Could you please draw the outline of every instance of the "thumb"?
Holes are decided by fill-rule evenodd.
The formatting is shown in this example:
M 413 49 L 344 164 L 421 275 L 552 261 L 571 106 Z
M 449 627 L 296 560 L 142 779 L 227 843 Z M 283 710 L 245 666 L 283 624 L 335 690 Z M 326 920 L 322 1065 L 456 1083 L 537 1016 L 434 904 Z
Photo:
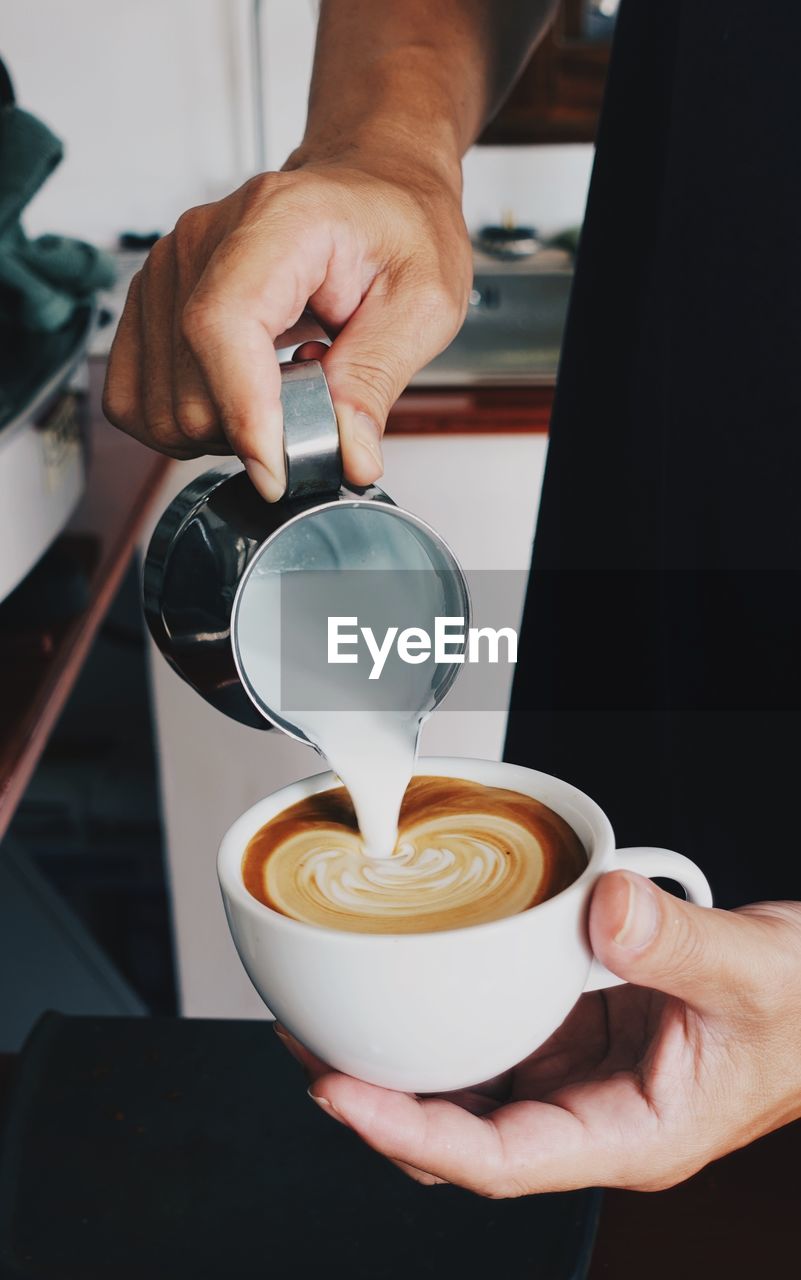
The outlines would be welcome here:
M 371 288 L 333 343 L 322 362 L 337 411 L 345 476 L 352 484 L 365 485 L 376 481 L 383 472 L 382 439 L 389 411 L 414 374 L 449 343 L 461 322 L 458 308 L 443 290 L 442 297 L 423 299 L 408 285 L 388 293 Z
M 739 1006 L 751 994 L 758 998 L 760 984 L 764 986 L 765 958 L 777 950 L 776 939 L 768 921 L 753 916 L 696 906 L 661 890 L 649 880 L 633 872 L 621 871 L 603 875 L 595 889 L 590 907 L 589 930 L 593 952 L 606 967 L 629 982 L 677 997 L 700 1012 L 721 1013 L 728 1005 Z

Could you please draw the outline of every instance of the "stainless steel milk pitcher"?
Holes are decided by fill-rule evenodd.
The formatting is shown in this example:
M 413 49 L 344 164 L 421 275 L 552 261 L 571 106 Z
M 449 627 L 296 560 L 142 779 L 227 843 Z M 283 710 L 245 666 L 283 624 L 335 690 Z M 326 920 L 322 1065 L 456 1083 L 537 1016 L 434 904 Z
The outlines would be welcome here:
M 302 521 L 316 522 L 317 544 L 328 511 L 368 507 L 381 517 L 384 564 L 404 569 L 403 542 L 411 532 L 442 585 L 442 608 L 463 618 L 467 629 L 470 606 L 467 585 L 458 562 L 443 540 L 427 524 L 400 508 L 378 487 L 354 488 L 343 484 L 337 420 L 322 366 L 313 360 L 281 364 L 287 487 L 284 497 L 272 505 L 260 496 L 236 459 L 219 464 L 185 487 L 164 512 L 152 536 L 144 565 L 143 588 L 144 613 L 154 640 L 174 670 L 213 706 L 244 724 L 264 730 L 274 725 L 306 742 L 306 735 L 281 714 L 280 708 L 267 705 L 247 680 L 248 657 L 237 637 L 237 607 L 257 567 L 269 558 L 284 571 L 313 567 L 305 563 Z M 431 707 L 441 701 L 459 670 L 455 662 L 437 668 Z M 366 545 L 330 561 L 329 568 L 357 568 L 369 563 L 370 547 Z

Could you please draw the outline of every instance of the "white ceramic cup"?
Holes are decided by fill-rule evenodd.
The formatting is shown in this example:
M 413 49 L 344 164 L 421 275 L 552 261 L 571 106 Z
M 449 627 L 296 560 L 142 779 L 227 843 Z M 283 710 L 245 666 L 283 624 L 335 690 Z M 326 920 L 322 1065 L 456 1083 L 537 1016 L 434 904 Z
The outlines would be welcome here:
M 251 808 L 234 823 L 222 840 L 217 866 L 227 917 L 238 952 L 254 986 L 277 1018 L 295 1037 L 335 1069 L 385 1087 L 416 1092 L 448 1091 L 476 1084 L 514 1066 L 541 1045 L 562 1022 L 582 993 L 621 982 L 592 958 L 587 929 L 588 906 L 594 885 L 603 872 L 622 868 L 677 881 L 693 903 L 710 907 L 713 898 L 706 878 L 696 865 L 678 853 L 652 848 L 616 849 L 611 824 L 598 805 L 575 787 L 543 773 L 510 764 L 434 756 L 418 760 L 415 773 L 460 778 L 533 796 L 561 815 L 580 837 L 589 858 L 583 875 L 556 896 L 521 913 L 485 924 L 429 934 L 358 934 L 309 925 L 281 915 L 256 900 L 244 887 L 241 866 L 246 845 L 261 827 L 288 806 L 340 783 L 330 771 L 287 786 Z

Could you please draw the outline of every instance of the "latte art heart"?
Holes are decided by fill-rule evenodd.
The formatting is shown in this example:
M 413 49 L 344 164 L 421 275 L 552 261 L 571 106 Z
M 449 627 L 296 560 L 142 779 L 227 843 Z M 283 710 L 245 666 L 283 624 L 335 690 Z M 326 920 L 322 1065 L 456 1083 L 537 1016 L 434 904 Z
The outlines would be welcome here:
M 278 815 L 251 840 L 242 865 L 246 888 L 266 905 L 283 914 L 311 924 L 348 931 L 397 933 L 441 931 L 494 920 L 523 911 L 571 883 L 586 866 L 586 857 L 576 835 L 562 819 L 537 800 L 512 792 L 451 778 L 413 778 L 401 809 L 398 847 L 390 858 L 374 859 L 366 856 L 347 794 L 342 787 L 313 796 Z

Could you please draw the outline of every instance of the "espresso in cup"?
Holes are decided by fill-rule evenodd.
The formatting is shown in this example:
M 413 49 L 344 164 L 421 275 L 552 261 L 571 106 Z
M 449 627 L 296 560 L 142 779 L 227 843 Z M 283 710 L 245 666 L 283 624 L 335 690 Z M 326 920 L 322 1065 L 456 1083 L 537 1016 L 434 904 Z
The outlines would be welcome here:
M 416 776 L 407 788 L 400 814 L 398 842 L 392 857 L 377 859 L 366 855 L 350 797 L 343 786 L 310 795 L 277 814 L 249 840 L 242 863 L 243 882 L 250 895 L 276 912 L 304 923 L 353 933 L 428 933 L 457 929 L 513 916 L 554 896 L 576 880 L 587 866 L 587 855 L 577 835 L 563 818 L 537 799 L 514 791 L 454 777 Z

